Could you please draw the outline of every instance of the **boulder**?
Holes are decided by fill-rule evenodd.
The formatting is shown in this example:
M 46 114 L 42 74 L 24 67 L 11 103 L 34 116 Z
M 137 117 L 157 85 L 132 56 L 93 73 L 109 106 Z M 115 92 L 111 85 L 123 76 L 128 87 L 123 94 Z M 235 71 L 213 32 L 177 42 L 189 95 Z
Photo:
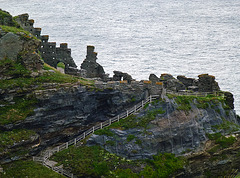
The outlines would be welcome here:
M 16 60 L 18 55 L 21 50 L 22 52 L 24 42 L 21 38 L 20 40 L 20 36 L 11 32 L 9 32 L 0 38 L 0 60 L 2 60 L 6 58 L 13 59 L 11 60 Z

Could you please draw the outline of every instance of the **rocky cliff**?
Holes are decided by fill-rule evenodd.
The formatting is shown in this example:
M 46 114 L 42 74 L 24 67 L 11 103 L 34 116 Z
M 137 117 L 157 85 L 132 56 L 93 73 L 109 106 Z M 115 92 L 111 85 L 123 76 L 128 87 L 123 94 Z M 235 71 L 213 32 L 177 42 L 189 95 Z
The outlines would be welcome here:
M 238 131 L 240 127 L 238 126 L 240 121 L 233 110 L 228 107 L 224 101 L 224 98 L 218 97 L 203 97 L 181 96 L 171 96 L 171 99 L 166 98 L 166 101 L 159 101 L 150 105 L 143 111 L 136 115 L 126 119 L 124 122 L 133 122 L 132 126 L 122 127 L 123 126 L 110 127 L 108 132 L 112 132 L 111 136 L 102 134 L 98 135 L 93 135 L 88 142 L 90 144 L 99 144 L 107 150 L 127 158 L 130 159 L 146 159 L 160 152 L 165 153 L 163 152 L 173 153 L 179 155 L 187 151 L 192 151 L 203 150 L 205 142 L 208 140 L 208 134 L 221 133 L 225 135 L 231 131 Z M 106 144 L 109 140 L 115 142 L 112 145 Z M 146 120 L 145 125 L 137 124 L 135 123 L 140 123 L 144 120 Z M 226 126 L 230 127 L 227 130 L 222 128 Z

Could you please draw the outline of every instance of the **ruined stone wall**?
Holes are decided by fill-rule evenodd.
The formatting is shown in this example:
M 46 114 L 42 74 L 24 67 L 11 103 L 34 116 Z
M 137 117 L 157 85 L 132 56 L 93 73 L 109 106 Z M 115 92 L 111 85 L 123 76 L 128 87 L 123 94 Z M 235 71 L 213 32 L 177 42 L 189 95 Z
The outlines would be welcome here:
M 68 48 L 67 43 L 62 43 L 61 42 L 60 47 L 56 47 L 56 42 L 49 42 L 49 36 L 47 35 L 41 35 L 41 28 L 36 28 L 32 25 L 34 25 L 34 20 L 30 19 L 28 14 L 22 14 L 17 17 L 16 20 L 23 29 L 30 32 L 31 33 L 35 36 L 42 41 L 40 49 L 39 49 L 42 55 L 44 61 L 48 64 L 56 68 L 58 63 L 61 62 L 62 62 L 70 67 L 76 68 L 77 66 L 71 56 L 71 49 Z

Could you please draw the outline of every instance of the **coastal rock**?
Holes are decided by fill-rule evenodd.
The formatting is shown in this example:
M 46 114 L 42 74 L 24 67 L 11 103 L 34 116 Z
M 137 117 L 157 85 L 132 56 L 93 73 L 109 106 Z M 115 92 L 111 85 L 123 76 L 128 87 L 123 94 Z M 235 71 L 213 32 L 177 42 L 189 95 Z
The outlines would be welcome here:
M 129 83 L 131 83 L 132 79 L 131 75 L 127 74 L 129 73 L 124 73 L 120 71 L 113 71 L 114 73 L 113 77 L 113 81 L 119 81 L 124 80 L 128 82 Z
M 178 75 L 180 76 L 177 76 L 177 79 L 184 84 L 187 88 L 191 86 L 198 86 L 198 83 L 196 79 L 192 78 L 188 78 L 182 75 Z
M 151 83 L 155 83 L 160 81 L 160 79 L 154 74 L 150 74 L 149 79 L 151 81 L 153 82 Z
M 136 117 L 140 117 L 151 111 L 158 109 L 164 110 L 165 113 L 157 115 L 155 119 L 151 121 L 145 129 L 140 127 L 126 129 L 119 132 L 119 129 L 110 129 L 114 136 L 98 135 L 91 137 L 87 143 L 93 145 L 97 144 L 101 146 L 112 153 L 116 153 L 116 154 L 129 159 L 148 159 L 152 156 L 160 152 L 162 153 L 166 152 L 180 155 L 186 152 L 193 151 L 200 151 L 204 149 L 206 141 L 208 141 L 207 134 L 212 134 L 221 131 L 221 125 L 231 122 L 234 131 L 236 125 L 239 125 L 239 120 L 233 110 L 225 111 L 221 103 L 210 102 L 211 108 L 209 107 L 205 109 L 198 107 L 197 101 L 191 101 L 191 111 L 178 110 L 179 106 L 174 100 L 170 100 L 167 102 L 160 102 L 155 105 L 150 105 L 145 111 L 141 111 Z M 113 144 L 107 144 L 109 143 L 115 143 Z
M 206 74 L 202 74 L 197 77 L 199 77 L 198 82 L 198 87 L 200 92 L 208 92 L 219 91 L 220 89 L 217 82 L 215 81 L 215 77 L 211 75 Z

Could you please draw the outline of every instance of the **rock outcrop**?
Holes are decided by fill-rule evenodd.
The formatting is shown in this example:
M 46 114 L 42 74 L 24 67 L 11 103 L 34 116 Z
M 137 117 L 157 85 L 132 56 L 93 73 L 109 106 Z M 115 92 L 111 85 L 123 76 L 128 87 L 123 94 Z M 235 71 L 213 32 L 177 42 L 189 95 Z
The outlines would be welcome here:
M 199 77 L 198 82 L 198 87 L 200 92 L 206 92 L 219 91 L 220 89 L 217 82 L 215 81 L 215 77 L 211 75 L 206 74 L 202 74 L 197 77 Z
M 23 64 L 27 69 L 32 71 L 37 70 L 41 70 L 43 65 L 43 61 L 42 61 L 40 56 L 36 51 L 40 45 L 40 41 L 34 38 L 31 34 L 27 34 L 19 30 L 20 31 L 15 33 L 4 31 L 0 26 L 0 60 L 3 60 L 8 59 L 16 61 L 17 60 Z M 18 30 L 17 28 L 15 29 Z
M 115 81 L 119 81 L 123 80 L 129 82 L 127 83 L 131 83 L 132 79 L 131 75 L 127 74 L 129 73 L 124 73 L 120 71 L 112 71 L 114 72 L 113 79 L 111 80 Z
M 207 134 L 211 134 L 221 132 L 225 135 L 224 125 L 229 125 L 229 129 L 235 130 L 239 130 L 240 126 L 240 121 L 233 110 L 224 110 L 225 104 L 215 100 L 208 102 L 206 107 L 199 104 L 200 100 L 188 100 L 189 104 L 190 110 L 184 110 L 182 104 L 177 104 L 174 98 L 166 102 L 161 101 L 154 105 L 150 105 L 146 110 L 139 113 L 136 117 L 139 118 L 139 122 L 141 122 L 141 117 L 145 118 L 147 114 L 160 109 L 160 110 L 165 112 L 159 112 L 154 120 L 152 120 L 144 129 L 137 125 L 135 128 L 123 129 L 110 129 L 114 136 L 100 135 L 93 135 L 88 142 L 89 145 L 100 145 L 107 150 L 118 155 L 131 159 L 140 159 L 151 158 L 151 156 L 160 152 L 162 153 L 166 152 L 173 153 L 178 155 L 190 151 L 199 151 L 204 149 L 205 144 L 208 139 Z M 111 142 L 115 144 L 106 144 Z M 232 122 L 232 126 L 228 124 Z

